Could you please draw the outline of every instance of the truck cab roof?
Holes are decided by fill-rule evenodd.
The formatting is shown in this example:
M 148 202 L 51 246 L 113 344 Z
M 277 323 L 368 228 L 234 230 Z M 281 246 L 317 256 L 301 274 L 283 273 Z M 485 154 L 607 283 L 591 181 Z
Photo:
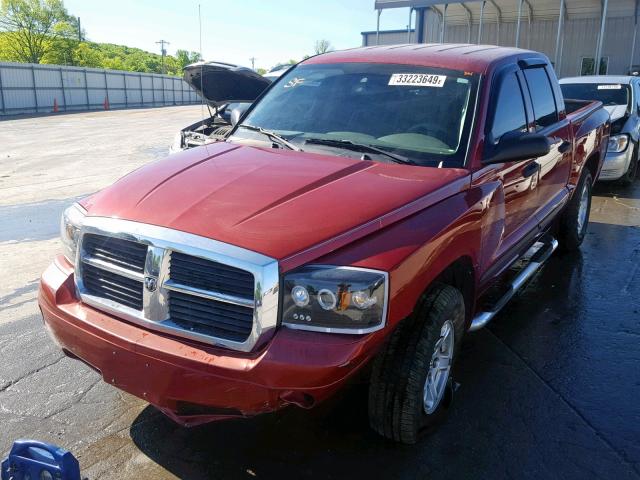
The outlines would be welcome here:
M 303 63 L 308 64 L 325 64 L 334 63 L 365 62 L 427 66 L 455 69 L 476 73 L 485 73 L 491 66 L 513 57 L 528 57 L 539 58 L 547 62 L 549 61 L 542 53 L 522 49 L 489 45 L 463 44 L 438 44 L 406 44 L 363 47 L 332 52 L 312 57 Z

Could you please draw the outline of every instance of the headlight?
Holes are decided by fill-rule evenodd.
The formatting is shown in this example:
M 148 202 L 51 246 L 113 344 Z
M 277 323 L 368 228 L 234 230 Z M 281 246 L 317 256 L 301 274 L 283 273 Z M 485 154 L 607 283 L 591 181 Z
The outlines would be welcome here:
M 61 218 L 60 231 L 61 239 L 63 246 L 63 253 L 70 263 L 75 264 L 78 240 L 80 231 L 86 212 L 79 204 L 73 204 L 64 211 Z
M 174 153 L 182 150 L 183 148 L 183 134 L 182 132 L 178 132 L 175 136 L 171 145 L 170 144 L 169 153 Z
M 388 276 L 385 272 L 353 267 L 317 266 L 307 266 L 284 275 L 284 292 L 282 316 L 282 324 L 291 328 L 334 333 L 365 333 L 377 330 L 385 325 L 388 290 Z
M 629 140 L 628 135 L 624 134 L 614 135 L 609 138 L 608 149 L 609 152 L 619 153 L 624 151 L 627 147 Z

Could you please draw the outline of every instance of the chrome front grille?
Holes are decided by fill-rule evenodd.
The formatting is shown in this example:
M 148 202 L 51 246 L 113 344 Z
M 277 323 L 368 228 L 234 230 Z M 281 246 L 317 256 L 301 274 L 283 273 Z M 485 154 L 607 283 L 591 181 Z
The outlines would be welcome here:
M 83 238 L 83 248 L 85 252 L 85 257 L 89 257 L 97 261 L 103 261 L 134 272 L 143 273 L 148 249 L 147 245 L 135 242 L 107 236 L 88 234 Z
M 88 304 L 149 328 L 196 340 L 249 352 L 260 341 L 272 333 L 277 323 L 278 267 L 275 260 L 257 253 L 210 239 L 165 228 L 116 219 L 89 217 L 83 227 L 76 266 L 76 284 L 82 300 Z
M 135 310 L 141 311 L 143 307 L 143 283 L 139 281 L 128 278 L 94 266 L 86 263 L 83 266 L 83 282 L 88 293 L 97 297 L 101 297 L 115 301 Z
M 183 293 L 176 291 L 171 291 L 169 297 L 169 310 L 172 321 L 186 330 L 198 330 L 211 336 L 231 339 L 237 341 L 244 341 L 251 332 L 253 320 L 253 313 L 251 309 L 244 307 Z
M 208 260 L 175 252 L 171 254 L 170 265 L 170 277 L 173 282 L 205 290 L 215 291 L 223 294 L 241 297 L 252 300 L 254 295 L 254 278 L 250 272 Z

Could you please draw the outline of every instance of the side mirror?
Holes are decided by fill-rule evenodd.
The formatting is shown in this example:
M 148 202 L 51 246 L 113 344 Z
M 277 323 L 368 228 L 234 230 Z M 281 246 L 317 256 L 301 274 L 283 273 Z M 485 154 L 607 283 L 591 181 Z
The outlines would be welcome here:
M 519 161 L 541 157 L 549 153 L 551 146 L 549 139 L 544 135 L 536 133 L 523 132 L 511 132 L 502 136 L 497 145 L 489 150 L 482 164 L 496 164 Z
M 230 115 L 230 119 L 231 125 L 235 127 L 235 126 L 239 121 L 243 115 L 247 110 L 249 108 L 250 104 L 246 103 L 244 103 L 232 109 Z

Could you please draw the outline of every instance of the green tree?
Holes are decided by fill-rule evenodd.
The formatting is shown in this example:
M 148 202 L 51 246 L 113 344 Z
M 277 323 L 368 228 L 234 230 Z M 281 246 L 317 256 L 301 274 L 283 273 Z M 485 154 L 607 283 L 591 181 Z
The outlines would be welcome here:
M 99 49 L 93 47 L 96 44 L 91 44 L 87 42 L 80 42 L 77 46 L 74 52 L 74 56 L 76 63 L 76 65 L 84 67 L 98 68 L 102 67 L 104 63 L 104 59 Z
M 263 75 L 267 73 L 267 70 L 264 68 L 257 68 L 256 71 L 258 74 Z
M 43 58 L 55 45 L 55 40 L 69 34 L 70 30 L 65 28 L 61 28 L 61 24 L 68 23 L 71 19 L 64 7 L 62 0 L 1 0 L 0 9 L 0 31 L 11 32 L 11 40 L 10 49 L 19 61 L 35 63 L 40 63 Z
M 199 53 L 194 51 L 189 52 L 189 51 L 180 49 L 176 51 L 176 55 L 175 57 L 179 66 L 180 70 L 181 70 L 188 65 L 196 62 L 201 61 L 201 57 Z

